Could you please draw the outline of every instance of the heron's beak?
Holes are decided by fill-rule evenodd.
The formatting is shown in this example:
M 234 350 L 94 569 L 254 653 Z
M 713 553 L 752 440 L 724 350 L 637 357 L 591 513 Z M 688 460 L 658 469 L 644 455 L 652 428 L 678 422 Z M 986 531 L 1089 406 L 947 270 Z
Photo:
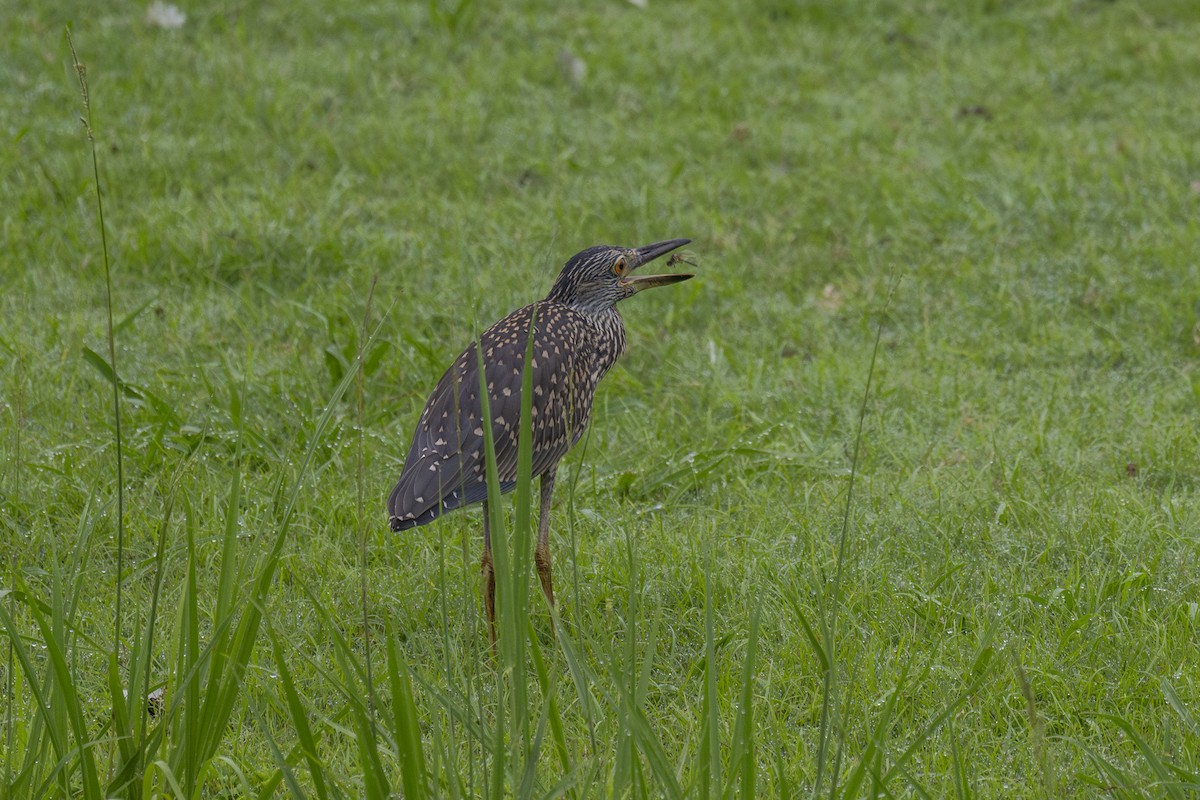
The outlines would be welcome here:
M 657 275 L 634 276 L 629 275 L 618 282 L 635 293 L 645 289 L 677 283 L 692 278 L 693 274 L 661 274 Z M 636 248 L 637 262 L 632 266 L 631 271 L 672 251 L 689 243 L 690 239 L 679 238 L 664 241 Z

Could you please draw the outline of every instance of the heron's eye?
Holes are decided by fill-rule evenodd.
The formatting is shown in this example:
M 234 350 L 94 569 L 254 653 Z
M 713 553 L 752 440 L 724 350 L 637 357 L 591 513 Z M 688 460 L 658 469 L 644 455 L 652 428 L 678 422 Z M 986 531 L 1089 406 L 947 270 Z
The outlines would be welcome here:
M 613 267 L 614 273 L 619 276 L 625 274 L 627 267 L 627 263 L 624 256 L 618 256 Z

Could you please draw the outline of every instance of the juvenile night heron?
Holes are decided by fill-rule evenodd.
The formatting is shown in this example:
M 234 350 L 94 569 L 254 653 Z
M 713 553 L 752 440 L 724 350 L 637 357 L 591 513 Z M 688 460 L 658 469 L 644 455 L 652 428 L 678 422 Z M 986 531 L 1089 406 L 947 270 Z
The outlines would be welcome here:
M 554 602 L 549 545 L 550 504 L 558 462 L 580 438 L 590 420 L 596 385 L 626 349 L 626 332 L 615 304 L 642 290 L 690 279 L 691 274 L 632 275 L 637 268 L 688 243 L 689 239 L 673 239 L 637 248 L 598 246 L 581 251 L 566 262 L 545 299 L 511 313 L 485 331 L 480 339 L 491 420 L 482 419 L 477 343 L 472 343 L 442 376 L 420 416 L 400 478 L 388 499 L 389 524 L 394 532 L 425 524 L 448 511 L 478 502 L 484 502 L 482 573 L 490 636 L 494 642 L 495 586 L 488 517 L 483 425 L 491 425 L 501 492 L 510 492 L 516 485 L 519 418 L 523 370 L 531 321 L 535 319 L 534 332 L 531 419 L 532 437 L 532 474 L 540 478 L 540 513 L 535 561 L 543 592 L 552 606 Z

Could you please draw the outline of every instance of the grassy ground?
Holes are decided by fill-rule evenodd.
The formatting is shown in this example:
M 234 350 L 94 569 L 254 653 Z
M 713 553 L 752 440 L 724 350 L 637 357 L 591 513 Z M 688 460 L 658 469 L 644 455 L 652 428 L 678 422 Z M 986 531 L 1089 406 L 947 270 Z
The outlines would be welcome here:
M 445 3 L 191 7 L 182 30 L 151 28 L 136 4 L 1 4 L 1 59 L 0 458 L 5 641 L 4 775 L 26 795 L 87 791 L 89 759 L 101 784 L 121 785 L 113 696 L 149 651 L 149 688 L 167 685 L 172 721 L 142 758 L 166 764 L 124 789 L 240 796 L 288 790 L 355 796 L 401 786 L 403 737 L 383 721 L 406 707 L 390 680 L 409 671 L 428 789 L 444 796 L 490 792 L 708 796 L 750 764 L 758 795 L 1183 796 L 1200 785 L 1200 105 L 1200 9 L 1189 2 L 817 2 L 470 5 L 458 16 Z M 477 509 L 400 536 L 388 533 L 383 508 L 424 397 L 451 358 L 490 321 L 544 294 L 565 257 L 596 242 L 632 245 L 689 235 L 699 277 L 623 305 L 632 351 L 601 387 L 591 437 L 560 471 L 553 539 L 567 645 L 554 642 L 542 606 L 533 604 L 534 637 L 552 684 L 529 665 L 506 671 L 487 653 L 479 608 Z M 114 645 L 118 559 L 116 459 L 101 247 L 81 102 L 63 31 L 69 19 L 89 76 L 112 269 L 124 458 L 120 647 Z M 243 676 L 228 677 L 227 714 L 200 718 L 183 664 L 236 628 L 255 644 Z M 876 327 L 882 325 L 841 566 L 837 554 Z M 488 753 L 512 693 L 527 691 L 531 730 Z M 539 720 L 549 720 L 536 768 L 525 774 Z M 181 721 L 212 720 L 207 750 Z M 361 423 L 353 377 L 364 342 Z

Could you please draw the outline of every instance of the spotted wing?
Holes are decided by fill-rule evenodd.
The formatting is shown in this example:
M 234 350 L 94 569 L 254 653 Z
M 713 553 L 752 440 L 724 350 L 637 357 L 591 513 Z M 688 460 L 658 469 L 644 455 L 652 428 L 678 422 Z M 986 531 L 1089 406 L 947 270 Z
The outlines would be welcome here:
M 540 475 L 555 466 L 586 426 L 595 382 L 588 379 L 586 323 L 579 314 L 559 306 L 542 303 L 516 311 L 482 334 L 486 383 L 502 493 L 515 487 L 522 373 L 532 311 L 538 309 L 533 365 L 532 427 L 534 436 L 533 475 Z M 486 483 L 482 413 L 480 409 L 477 354 L 475 343 L 462 353 L 441 380 L 424 408 L 399 481 L 388 499 L 392 529 L 401 530 L 427 523 L 444 512 L 486 499 Z
M 532 450 L 532 476 L 539 476 L 553 468 L 580 436 L 588 421 L 595 384 L 590 372 L 591 352 L 586 320 L 576 312 L 559 304 L 538 303 L 534 336 L 531 414 Z M 523 369 L 528 341 L 529 317 L 525 314 L 522 329 L 497 331 L 491 357 L 487 359 L 488 337 L 484 337 L 485 359 L 488 363 L 488 385 L 499 476 L 502 482 L 515 482 L 517 472 L 518 440 Z
M 389 496 L 388 506 L 391 528 L 401 530 L 427 523 L 444 512 L 484 499 L 486 488 L 481 491 L 469 483 L 472 461 L 481 463 L 483 444 L 477 386 L 476 347 L 473 343 L 455 361 L 443 376 L 423 409 L 399 480 Z

